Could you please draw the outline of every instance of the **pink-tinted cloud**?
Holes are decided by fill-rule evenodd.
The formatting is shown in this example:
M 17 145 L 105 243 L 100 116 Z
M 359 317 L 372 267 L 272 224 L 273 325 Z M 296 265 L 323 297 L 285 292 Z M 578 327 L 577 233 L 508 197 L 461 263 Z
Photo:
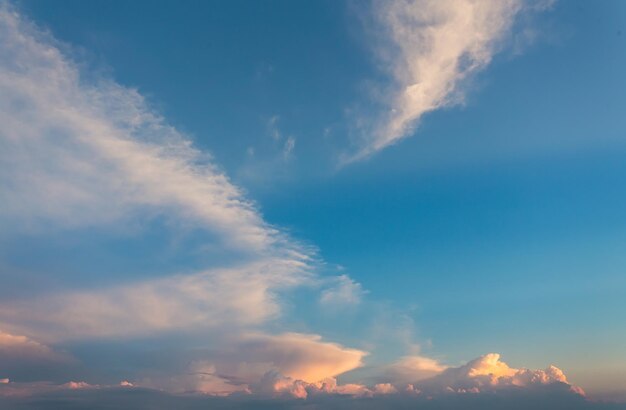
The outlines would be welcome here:
M 548 385 L 557 383 L 569 385 L 569 383 L 563 372 L 555 366 L 550 366 L 544 370 L 532 370 L 523 368 L 519 369 L 511 367 L 500 359 L 500 355 L 496 353 L 490 353 L 473 360 L 462 366 L 449 368 L 434 377 L 424 380 L 417 385 L 423 390 L 434 393 L 441 392 L 480 392 L 509 387 L 530 388 L 543 385 Z M 583 390 L 578 387 L 570 385 L 571 390 L 579 394 L 584 394 Z
M 0 377 L 7 377 L 9 379 L 18 376 L 24 377 L 28 373 L 32 373 L 31 378 L 36 374 L 48 374 L 56 368 L 62 368 L 75 363 L 75 359 L 67 353 L 55 350 L 44 344 L 23 335 L 18 335 L 0 331 Z
M 276 335 L 256 334 L 244 334 L 229 338 L 218 348 L 206 353 L 200 353 L 198 358 L 192 361 L 182 374 L 171 375 L 149 374 L 135 385 L 175 392 L 195 391 L 213 395 L 226 395 L 236 392 L 259 391 L 274 391 L 265 387 L 261 388 L 267 381 L 268 374 L 280 375 L 287 380 L 298 381 L 298 385 L 303 383 L 307 385 L 324 381 L 361 366 L 366 352 L 325 341 L 318 335 L 290 333 Z M 281 381 L 283 388 L 285 383 Z
M 562 371 L 553 365 L 544 370 L 516 369 L 500 360 L 499 354 L 492 353 L 480 357 L 458 367 L 445 367 L 426 358 L 404 358 L 394 365 L 403 369 L 402 380 L 398 379 L 393 383 L 377 383 L 372 386 L 357 384 L 339 385 L 333 377 L 314 383 L 274 373 L 266 375 L 263 380 L 261 391 L 266 392 L 270 391 L 280 395 L 289 395 L 299 398 L 305 398 L 312 394 L 344 394 L 361 397 L 369 397 L 392 394 L 429 396 L 447 394 L 485 393 L 503 389 L 531 389 L 543 386 L 566 386 L 572 394 L 584 395 L 583 390 L 570 384 Z M 412 366 L 416 369 L 414 377 L 415 383 L 404 383 L 411 378 L 410 374 L 403 372 Z M 433 376 L 424 378 L 424 369 L 434 372 Z
M 412 383 L 435 376 L 445 370 L 448 367 L 433 359 L 422 356 L 412 355 L 414 356 L 406 356 L 401 358 L 397 361 L 386 367 L 383 371 L 386 377 L 391 382 L 397 384 L 408 383 Z
M 96 388 L 99 386 L 89 384 L 89 383 L 82 381 L 70 381 L 70 382 L 63 384 L 62 387 L 69 389 L 76 390 L 81 389 Z
M 218 269 L 187 275 L 177 275 L 162 279 L 151 280 L 94 291 L 67 292 L 59 295 L 44 296 L 35 300 L 13 301 L 9 304 L 0 304 L 0 325 L 47 340 L 57 341 L 103 337 L 132 337 L 166 331 L 192 329 L 201 326 L 205 328 L 226 325 L 232 327 L 257 325 L 278 315 L 280 308 L 276 295 L 277 291 L 301 284 L 311 275 L 305 263 L 290 259 L 268 259 L 246 265 L 227 269 Z

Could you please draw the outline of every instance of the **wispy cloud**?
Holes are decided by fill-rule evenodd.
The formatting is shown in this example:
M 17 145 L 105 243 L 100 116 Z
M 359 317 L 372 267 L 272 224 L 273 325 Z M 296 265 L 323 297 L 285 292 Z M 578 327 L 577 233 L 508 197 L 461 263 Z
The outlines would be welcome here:
M 295 138 L 292 136 L 290 136 L 286 138 L 283 148 L 283 156 L 286 160 L 290 159 L 293 154 L 296 142 Z
M 463 103 L 468 83 L 476 73 L 487 67 L 497 52 L 501 49 L 511 30 L 518 15 L 530 9 L 545 8 L 551 2 L 545 1 L 499 0 L 394 0 L 374 2 L 374 12 L 381 33 L 387 38 L 377 53 L 393 79 L 395 83 L 384 96 L 384 107 L 386 111 L 375 120 L 357 153 L 348 159 L 352 161 L 366 157 L 412 134 L 424 114 L 431 111 Z
M 259 211 L 214 163 L 210 156 L 193 148 L 193 143 L 152 110 L 136 90 L 126 88 L 109 79 L 87 79 L 54 39 L 30 23 L 4 2 L 0 8 L 0 109 L 0 215 L 5 235 L 26 231 L 43 235 L 50 231 L 70 232 L 90 227 L 108 229 L 141 220 L 147 223 L 156 218 L 165 218 L 175 226 L 190 226 L 207 233 L 212 246 L 226 250 L 235 249 L 244 256 L 238 264 L 135 281 L 131 276 L 94 288 L 52 290 L 33 297 L 21 296 L 0 302 L 0 328 L 24 337 L 20 350 L 47 352 L 45 345 L 34 340 L 56 343 L 72 341 L 121 340 L 140 337 L 154 340 L 164 333 L 181 332 L 195 339 L 193 343 L 203 345 L 202 337 L 218 327 L 223 333 L 213 347 L 218 353 L 202 357 L 206 360 L 227 356 L 236 364 L 239 353 L 226 355 L 230 345 L 258 353 L 258 358 L 248 356 L 247 363 L 266 363 L 265 371 L 276 370 L 307 379 L 316 371 L 325 378 L 359 366 L 365 353 L 320 340 L 320 336 L 263 336 L 263 325 L 281 315 L 280 291 L 313 282 L 316 253 L 264 221 Z M 285 155 L 290 155 L 296 140 L 286 139 Z M 180 353 L 190 348 L 183 344 L 176 349 Z M 1 332 L 3 342 L 13 340 Z
M 317 334 L 285 332 L 279 323 L 267 324 L 281 316 L 280 291 L 315 282 L 315 253 L 263 219 L 257 208 L 205 154 L 193 148 L 191 141 L 152 110 L 138 92 L 106 79 L 95 81 L 84 78 L 71 58 L 61 52 L 58 43 L 4 4 L 0 6 L 0 183 L 0 219 L 6 232 L 70 231 L 96 226 L 104 229 L 138 219 L 149 221 L 157 217 L 210 232 L 217 240 L 217 247 L 232 248 L 246 254 L 245 262 L 226 267 L 213 267 L 165 277 L 125 281 L 92 288 L 55 290 L 28 297 L 0 301 L 0 368 L 10 372 L 26 363 L 79 361 L 58 351 L 59 344 L 140 340 L 148 345 L 163 336 L 170 337 L 166 356 L 115 378 L 126 382 L 111 386 L 79 376 L 54 383 L 13 381 L 12 374 L 0 374 L 0 397 L 60 397 L 117 392 L 132 389 L 159 395 L 153 389 L 181 393 L 190 391 L 216 395 L 250 394 L 256 396 L 312 398 L 317 397 L 426 397 L 422 392 L 465 394 L 475 388 L 480 392 L 503 388 L 563 385 L 576 394 L 561 371 L 553 367 L 540 371 L 511 368 L 490 354 L 455 369 L 426 358 L 408 356 L 385 370 L 381 384 L 341 384 L 335 378 L 362 365 L 368 353 L 330 341 Z M 323 304 L 358 304 L 364 292 L 360 284 L 343 275 L 319 297 Z M 380 126 L 397 136 L 372 143 L 377 150 L 405 134 L 411 122 L 424 112 L 405 101 L 405 113 L 397 113 Z M 492 39 L 472 50 L 463 75 L 437 87 L 454 90 L 458 81 L 488 62 L 479 50 L 492 51 Z M 512 1 L 485 11 L 474 3 L 466 3 L 484 24 L 492 17 L 509 19 L 517 12 Z M 395 21 L 409 3 L 389 3 L 386 18 L 398 25 L 396 36 L 404 40 L 402 24 Z M 436 71 L 439 59 L 422 50 L 430 63 L 425 65 Z M 442 19 L 452 19 L 455 28 L 461 16 L 448 16 L 441 5 Z M 291 153 L 296 140 L 285 140 L 285 153 Z M 102 377 L 95 366 L 80 374 Z M 452 94 L 447 94 L 430 105 L 446 104 Z M 506 29 L 502 27 L 486 30 L 492 34 Z
M 115 286 L 105 290 L 72 291 L 41 297 L 35 300 L 15 300 L 10 303 L 0 304 L 0 323 L 6 328 L 36 336 L 40 339 L 57 342 L 78 339 L 91 339 L 99 337 L 135 337 L 176 330 L 192 330 L 199 327 L 206 329 L 218 327 L 236 328 L 260 324 L 280 314 L 277 292 L 300 284 L 308 276 L 306 263 L 290 260 L 265 260 L 250 265 L 224 269 L 217 269 L 194 274 L 182 275 Z
M 210 156 L 193 148 L 191 141 L 169 125 L 145 103 L 144 98 L 135 90 L 123 87 L 109 80 L 89 81 L 83 78 L 75 64 L 61 53 L 53 40 L 30 25 L 4 5 L 0 13 L 0 31 L 3 41 L 0 51 L 0 121 L 3 125 L 0 131 L 0 168 L 2 179 L 0 218 L 7 227 L 33 227 L 51 223 L 66 228 L 107 224 L 136 218 L 140 215 L 156 216 L 162 215 L 191 223 L 217 234 L 223 243 L 237 248 L 261 252 L 268 251 L 280 241 L 280 233 L 264 221 L 252 203 L 212 162 Z
M 362 285 L 346 275 L 341 275 L 332 280 L 332 286 L 322 291 L 320 298 L 320 302 L 324 305 L 331 306 L 337 306 L 356 305 L 360 303 L 362 298 L 367 292 L 363 289 Z

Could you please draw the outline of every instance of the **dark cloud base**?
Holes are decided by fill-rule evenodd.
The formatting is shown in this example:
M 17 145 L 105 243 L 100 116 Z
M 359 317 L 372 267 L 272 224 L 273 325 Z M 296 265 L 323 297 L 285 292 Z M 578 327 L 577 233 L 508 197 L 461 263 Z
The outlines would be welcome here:
M 513 390 L 505 390 L 491 393 L 471 394 L 449 394 L 431 398 L 400 395 L 395 395 L 366 398 L 353 398 L 348 396 L 330 395 L 313 396 L 305 400 L 288 398 L 261 398 L 249 396 L 212 397 L 195 395 L 173 395 L 149 389 L 110 389 L 66 390 L 26 397 L 4 397 L 0 399 L 0 410 L 35 409 L 49 410 L 64 409 L 72 410 L 81 409 L 91 409 L 95 410 L 116 409 L 155 410 L 166 409 L 187 410 L 204 409 L 299 409 L 303 410 L 330 409 L 415 409 L 436 410 L 459 409 L 468 410 L 481 409 L 516 410 L 626 410 L 626 404 L 622 404 L 590 401 L 581 396 L 565 391 L 556 392 L 551 389 L 538 389 L 533 391 Z

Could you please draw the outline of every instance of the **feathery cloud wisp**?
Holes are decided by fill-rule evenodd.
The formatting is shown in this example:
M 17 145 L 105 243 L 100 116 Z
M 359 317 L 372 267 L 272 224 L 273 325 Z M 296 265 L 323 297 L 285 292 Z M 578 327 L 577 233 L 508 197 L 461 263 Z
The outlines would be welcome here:
M 281 315 L 279 291 L 308 283 L 314 275 L 314 252 L 265 222 L 253 203 L 212 163 L 211 158 L 193 148 L 190 140 L 169 125 L 145 103 L 141 95 L 110 80 L 95 81 L 84 78 L 77 65 L 62 51 L 54 39 L 39 30 L 4 3 L 0 6 L 0 124 L 0 203 L 0 220 L 9 232 L 33 231 L 44 236 L 49 231 L 69 232 L 95 226 L 105 230 L 138 219 L 160 217 L 210 233 L 209 239 L 217 238 L 216 249 L 235 249 L 246 257 L 237 265 L 146 279 L 132 279 L 132 272 L 95 289 L 84 283 L 81 290 L 63 282 L 55 289 L 45 289 L 36 297 L 20 295 L 0 303 L 0 327 L 22 337 L 0 333 L 0 354 L 3 350 L 51 353 L 49 348 L 33 339 L 53 343 L 85 343 L 104 340 L 122 343 L 131 338 L 156 341 L 164 334 L 185 334 L 186 338 L 171 356 L 182 357 L 194 349 L 189 346 L 203 346 L 203 354 L 188 371 L 217 369 L 221 374 L 214 376 L 168 378 L 161 387 L 179 385 L 189 389 L 235 391 L 242 382 L 253 383 L 269 370 L 308 380 L 333 376 L 360 366 L 364 352 L 325 341 L 318 336 L 289 333 L 271 336 L 263 333 L 262 324 Z M 6 357 L 0 357 L 0 368 L 9 362 Z M 160 372 L 172 371 L 169 361 Z M 219 334 L 209 341 L 206 333 Z
M 526 9 L 546 7 L 549 2 L 524 2 L 520 0 L 393 0 L 376 2 L 374 9 L 375 17 L 379 22 L 387 39 L 379 54 L 395 82 L 385 99 L 386 111 L 373 125 L 369 136 L 365 138 L 359 151 L 350 160 L 354 161 L 368 156 L 410 135 L 423 115 L 427 112 L 462 103 L 464 99 L 466 82 L 475 74 L 487 67 L 509 33 L 518 15 Z
M 7 6 L 0 8 L 0 35 L 3 40 L 0 50 L 0 137 L 0 172 L 3 176 L 0 187 L 0 219 L 6 227 L 20 228 L 54 224 L 66 228 L 105 225 L 120 221 L 125 222 L 140 215 L 164 216 L 191 223 L 217 235 L 224 245 L 263 253 L 280 241 L 280 233 L 264 221 L 253 205 L 210 160 L 208 156 L 193 148 L 190 140 L 169 125 L 145 103 L 144 98 L 135 90 L 123 87 L 109 80 L 86 81 L 72 61 L 62 54 L 54 40 L 43 34 Z

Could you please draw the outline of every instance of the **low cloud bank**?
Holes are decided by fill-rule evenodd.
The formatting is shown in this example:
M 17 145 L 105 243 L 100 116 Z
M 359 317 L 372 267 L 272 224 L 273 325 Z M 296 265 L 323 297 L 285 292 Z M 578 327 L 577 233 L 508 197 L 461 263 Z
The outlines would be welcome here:
M 0 396 L 30 398 L 45 395 L 68 396 L 67 390 L 104 390 L 115 392 L 120 388 L 153 395 L 169 391 L 182 402 L 190 399 L 187 395 L 213 397 L 212 403 L 221 403 L 215 398 L 222 397 L 238 402 L 250 404 L 260 400 L 298 408 L 298 401 L 316 403 L 338 403 L 350 409 L 358 403 L 369 406 L 375 403 L 418 404 L 428 407 L 435 403 L 445 405 L 461 400 L 468 404 L 494 401 L 503 403 L 509 400 L 560 400 L 564 403 L 591 406 L 582 389 L 569 383 L 564 373 L 553 365 L 543 370 L 519 369 L 510 367 L 495 353 L 484 355 L 461 366 L 444 368 L 435 362 L 423 361 L 436 375 L 409 383 L 400 382 L 369 385 L 359 384 L 342 384 L 333 376 L 359 366 L 364 353 L 321 341 L 316 337 L 289 333 L 277 340 L 269 336 L 256 337 L 248 343 L 251 355 L 264 357 L 271 369 L 260 376 L 256 372 L 263 368 L 263 363 L 248 363 L 242 358 L 236 374 L 227 375 L 222 373 L 227 370 L 222 364 L 200 363 L 192 364 L 193 371 L 183 376 L 166 378 L 160 381 L 148 380 L 124 381 L 114 386 L 97 386 L 84 381 L 54 385 L 47 383 L 15 383 L 8 381 L 0 387 Z M 416 372 L 415 379 L 423 378 L 423 373 Z M 301 376 L 286 376 L 281 371 Z

